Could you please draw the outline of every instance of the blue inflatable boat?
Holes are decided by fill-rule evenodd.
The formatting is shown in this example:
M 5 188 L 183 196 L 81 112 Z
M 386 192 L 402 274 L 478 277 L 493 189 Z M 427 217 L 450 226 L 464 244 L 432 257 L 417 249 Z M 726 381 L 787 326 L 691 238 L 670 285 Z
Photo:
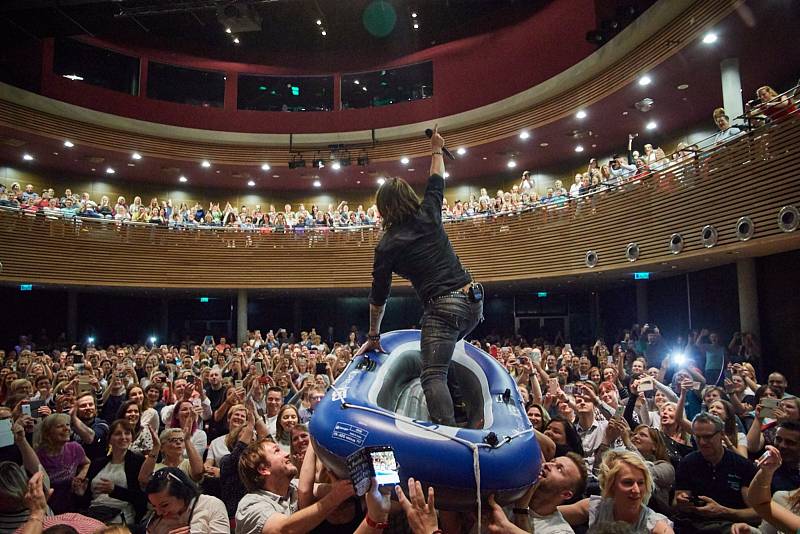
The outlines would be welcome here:
M 381 343 L 386 353 L 371 352 L 353 359 L 315 410 L 310 425 L 310 431 L 319 459 L 340 478 L 349 478 L 345 462 L 347 456 L 363 447 L 392 445 L 399 467 L 402 486 L 410 476 L 435 488 L 437 508 L 455 510 L 471 508 L 492 493 L 501 504 L 515 501 L 536 481 L 541 465 L 540 449 L 520 399 L 513 379 L 501 365 L 485 352 L 462 340 L 456 346 L 453 358 L 455 375 L 467 408 L 469 422 L 466 428 L 441 426 L 430 422 L 421 383 L 420 332 L 416 330 L 404 330 L 382 334 Z

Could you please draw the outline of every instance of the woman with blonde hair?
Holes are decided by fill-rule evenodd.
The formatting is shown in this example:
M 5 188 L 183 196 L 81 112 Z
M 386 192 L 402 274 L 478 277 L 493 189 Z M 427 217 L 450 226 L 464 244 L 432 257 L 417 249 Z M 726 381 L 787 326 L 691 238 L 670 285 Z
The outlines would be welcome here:
M 667 517 L 655 512 L 647 507 L 653 488 L 653 479 L 645 462 L 639 454 L 629 451 L 611 450 L 605 454 L 599 472 L 599 482 L 602 495 L 589 497 L 571 505 L 559 506 L 558 510 L 572 526 L 588 523 L 590 530 L 593 525 L 618 521 L 622 521 L 632 526 L 635 533 L 646 532 L 654 534 L 673 534 L 672 523 Z
M 76 442 L 70 440 L 71 435 L 70 416 L 63 413 L 56 413 L 48 416 L 44 419 L 37 430 L 35 440 L 37 455 L 41 465 L 50 477 L 51 487 L 54 491 L 49 504 L 56 514 L 76 509 L 75 494 L 83 494 L 90 462 L 81 445 Z

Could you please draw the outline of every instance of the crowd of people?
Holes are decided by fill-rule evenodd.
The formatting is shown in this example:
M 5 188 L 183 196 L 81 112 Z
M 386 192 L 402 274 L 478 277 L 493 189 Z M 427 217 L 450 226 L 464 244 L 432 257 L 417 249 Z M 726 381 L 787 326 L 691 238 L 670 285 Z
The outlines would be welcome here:
M 317 458 L 307 429 L 316 407 L 365 340 L 354 327 L 346 342 L 328 344 L 313 330 L 295 337 L 284 330 L 252 333 L 239 347 L 222 338 L 160 346 L 118 345 L 105 347 L 36 345 L 27 337 L 0 355 L 0 532 L 41 532 L 56 524 L 85 524 L 91 533 L 110 525 L 148 533 L 371 532 L 392 525 L 396 532 L 469 532 L 476 517 L 435 510 L 435 487 L 425 492 L 418 482 L 410 481 L 408 497 L 398 488 L 396 503 L 374 486 L 363 499 L 355 498 L 350 480 L 338 480 Z M 771 372 L 759 383 L 763 363 L 757 339 L 737 333 L 726 346 L 716 333 L 703 330 L 668 341 L 654 325 L 635 326 L 609 347 L 601 340 L 587 347 L 518 338 L 473 340 L 514 377 L 544 457 L 538 483 L 507 510 L 490 500 L 482 525 L 490 532 L 735 532 L 795 531 L 800 525 L 800 402 L 781 373 Z
M 277 232 L 310 228 L 327 229 L 380 226 L 381 218 L 376 206 L 357 205 L 353 210 L 346 201 L 326 206 L 286 204 L 281 211 L 273 205 L 236 206 L 211 202 L 207 207 L 199 203 L 174 202 L 170 199 L 152 198 L 148 205 L 138 195 L 130 202 L 123 196 L 118 196 L 115 203 L 105 194 L 97 201 L 87 192 L 78 194 L 67 188 L 60 196 L 50 187 L 37 192 L 31 183 L 24 187 L 15 182 L 7 185 L 0 183 L 0 207 L 20 209 L 26 212 L 69 218 L 78 217 L 153 224 L 175 227 L 226 227 L 247 230 L 266 229 Z M 717 108 L 712 117 L 719 131 L 706 142 L 690 145 L 681 141 L 672 154 L 666 154 L 664 150 L 649 143 L 644 144 L 641 152 L 633 149 L 634 134 L 629 135 L 627 149 L 624 154 L 614 154 L 605 164 L 591 157 L 586 171 L 577 173 L 572 182 L 558 179 L 541 192 L 528 171 L 523 172 L 520 181 L 507 191 L 501 189 L 491 196 L 485 187 L 463 199 L 443 200 L 443 219 L 450 221 L 512 213 L 539 207 L 562 207 L 570 201 L 641 180 L 686 161 L 696 159 L 703 150 L 711 149 L 730 140 L 743 133 L 744 127 L 732 126 L 724 108 Z M 782 120 L 796 112 L 797 108 L 789 95 L 779 95 L 768 85 L 757 90 L 757 99 L 749 103 L 745 117 L 748 127 Z

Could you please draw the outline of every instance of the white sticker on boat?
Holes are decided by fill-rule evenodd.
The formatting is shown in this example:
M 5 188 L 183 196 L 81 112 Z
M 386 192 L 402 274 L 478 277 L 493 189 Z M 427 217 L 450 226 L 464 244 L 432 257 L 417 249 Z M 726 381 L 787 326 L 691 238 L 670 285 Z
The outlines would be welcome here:
M 361 448 L 369 433 L 366 429 L 342 422 L 337 422 L 334 427 L 332 434 L 333 438 L 342 440 L 355 445 Z

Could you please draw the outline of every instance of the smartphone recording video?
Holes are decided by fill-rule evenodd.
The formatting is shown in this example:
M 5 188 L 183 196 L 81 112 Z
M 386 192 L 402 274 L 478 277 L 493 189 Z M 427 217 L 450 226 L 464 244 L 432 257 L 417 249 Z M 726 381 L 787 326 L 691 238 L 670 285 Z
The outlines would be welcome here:
M 400 480 L 399 476 L 398 467 L 393 450 L 389 446 L 380 450 L 370 450 L 369 454 L 371 458 L 376 479 L 380 486 L 384 486 L 389 485 L 393 486 L 399 484 Z
M 389 446 L 362 448 L 347 457 L 346 462 L 356 495 L 362 496 L 369 491 L 372 476 L 376 478 L 379 486 L 390 487 L 399 483 L 399 466 L 396 461 L 393 449 Z

